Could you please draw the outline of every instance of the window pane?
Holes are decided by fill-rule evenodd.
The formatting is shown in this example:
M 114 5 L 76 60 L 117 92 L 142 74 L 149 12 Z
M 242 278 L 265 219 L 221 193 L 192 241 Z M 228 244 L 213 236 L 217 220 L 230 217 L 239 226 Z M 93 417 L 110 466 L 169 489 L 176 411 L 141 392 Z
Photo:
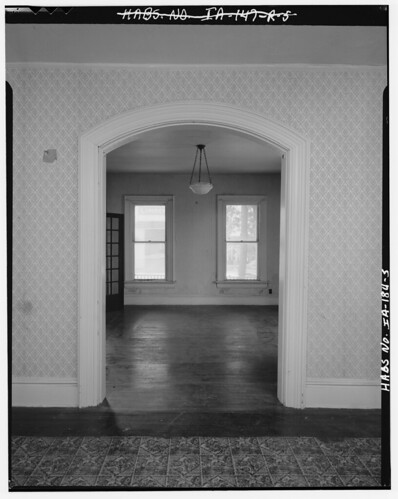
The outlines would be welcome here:
M 134 279 L 165 279 L 165 243 L 134 243 L 134 250 L 135 257 L 134 262 L 135 266 L 134 273 Z
M 257 241 L 257 205 L 226 205 L 226 241 Z
M 119 227 L 119 219 L 115 217 L 113 218 L 112 219 L 112 229 L 116 229 L 116 231 Z
M 119 292 L 119 284 L 117 283 L 112 283 L 112 295 L 114 294 L 118 294 Z
M 141 206 L 135 206 L 135 241 L 165 241 L 165 205 L 151 206 L 143 205 Z
M 249 280 L 258 278 L 257 251 L 257 243 L 227 243 L 226 274 L 226 279 L 238 279 Z
M 119 235 L 118 231 L 112 231 L 112 242 L 115 243 L 119 242 Z

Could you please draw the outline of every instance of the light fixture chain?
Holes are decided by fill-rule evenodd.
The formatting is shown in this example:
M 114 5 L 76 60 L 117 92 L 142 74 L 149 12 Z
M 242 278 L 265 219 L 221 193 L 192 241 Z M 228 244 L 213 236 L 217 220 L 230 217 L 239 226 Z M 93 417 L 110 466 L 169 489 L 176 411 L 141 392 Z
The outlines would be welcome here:
M 192 171 L 190 181 L 190 186 L 192 183 L 192 181 L 194 174 L 196 164 L 197 160 L 198 150 L 197 148 L 195 157 Z
M 207 158 L 206 151 L 204 147 L 203 151 L 205 159 L 209 181 L 210 185 L 212 182 L 209 169 Z
M 196 194 L 201 194 L 199 195 L 207 194 L 213 187 L 211 181 L 211 177 L 206 154 L 205 149 L 205 145 L 199 143 L 196 147 L 196 151 L 195 158 L 190 180 L 190 189 Z M 204 160 L 206 164 L 208 178 L 208 182 L 202 182 L 201 178 L 202 176 L 202 154 L 204 154 Z M 199 153 L 199 165 L 197 174 L 198 178 L 198 182 L 192 183 L 195 173 L 195 169 L 197 165 L 198 157 L 198 151 Z
M 199 163 L 199 173 L 198 180 L 200 184 L 201 181 L 201 176 L 202 160 L 202 153 L 203 149 L 201 146 L 200 150 Z

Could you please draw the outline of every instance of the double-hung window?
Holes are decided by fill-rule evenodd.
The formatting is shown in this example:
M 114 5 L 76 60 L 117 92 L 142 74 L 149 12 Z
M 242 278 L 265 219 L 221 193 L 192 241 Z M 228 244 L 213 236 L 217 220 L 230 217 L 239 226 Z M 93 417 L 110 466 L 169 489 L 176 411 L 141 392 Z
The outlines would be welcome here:
M 258 196 L 218 196 L 218 237 L 217 282 L 241 283 L 257 283 L 266 281 L 266 235 L 265 198 Z
M 126 282 L 161 282 L 173 280 L 173 196 L 125 196 L 125 219 L 126 263 L 125 268 Z

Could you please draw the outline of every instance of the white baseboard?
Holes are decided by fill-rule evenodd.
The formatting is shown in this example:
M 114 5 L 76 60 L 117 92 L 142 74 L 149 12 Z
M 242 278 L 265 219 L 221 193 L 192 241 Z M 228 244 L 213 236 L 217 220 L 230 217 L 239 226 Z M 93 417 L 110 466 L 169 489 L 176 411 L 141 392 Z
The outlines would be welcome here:
M 278 305 L 278 298 L 270 296 L 219 296 L 211 297 L 189 296 L 182 296 L 146 295 L 125 294 L 124 303 L 126 305 L 236 305 Z
M 330 379 L 307 378 L 306 387 L 306 407 L 321 408 L 362 409 L 379 409 L 381 405 L 381 390 L 379 380 L 343 379 L 336 378 Z M 12 406 L 17 407 L 78 407 L 78 387 L 76 378 L 13 378 L 12 387 Z
M 380 380 L 333 378 L 324 379 L 318 378 L 307 378 L 306 386 L 305 407 L 322 408 L 369 409 L 377 409 L 381 407 L 381 393 Z
M 78 407 L 78 387 L 76 378 L 20 378 L 15 377 L 12 381 L 12 406 L 17 407 Z

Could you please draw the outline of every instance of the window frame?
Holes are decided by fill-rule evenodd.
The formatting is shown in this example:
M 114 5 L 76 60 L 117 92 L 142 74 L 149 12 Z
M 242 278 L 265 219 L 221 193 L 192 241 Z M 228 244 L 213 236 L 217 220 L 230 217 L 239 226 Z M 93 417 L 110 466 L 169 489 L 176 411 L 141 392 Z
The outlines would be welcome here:
M 216 283 L 218 287 L 232 286 L 251 287 L 259 286 L 264 287 L 268 286 L 267 275 L 266 238 L 266 216 L 267 200 L 266 196 L 252 195 L 217 195 L 217 256 Z M 257 279 L 226 279 L 226 255 L 227 251 L 226 228 L 226 206 L 229 205 L 257 205 L 257 241 L 247 241 L 257 243 Z
M 131 284 L 154 285 L 174 283 L 174 196 L 170 195 L 152 196 L 142 195 L 127 195 L 124 197 L 125 219 L 125 285 Z M 165 279 L 134 279 L 134 251 L 133 247 L 134 243 L 133 239 L 135 216 L 134 206 L 146 206 L 156 205 L 165 206 Z

